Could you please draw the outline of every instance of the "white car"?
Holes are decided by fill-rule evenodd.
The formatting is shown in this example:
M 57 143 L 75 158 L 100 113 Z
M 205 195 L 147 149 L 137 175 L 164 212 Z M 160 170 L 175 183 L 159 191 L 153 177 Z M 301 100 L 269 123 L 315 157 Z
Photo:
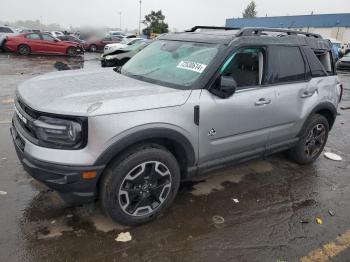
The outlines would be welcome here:
M 18 33 L 15 29 L 8 26 L 0 26 L 0 49 L 2 48 L 5 43 L 6 37 L 12 35 L 18 34 Z
M 125 48 L 134 44 L 142 40 L 145 40 L 142 38 L 123 38 L 123 40 L 119 43 L 107 44 L 104 48 L 104 54 L 108 54 L 116 50 L 120 49 Z
M 49 32 L 53 37 L 64 36 L 64 34 L 62 32 L 58 31 L 52 31 L 50 32 Z

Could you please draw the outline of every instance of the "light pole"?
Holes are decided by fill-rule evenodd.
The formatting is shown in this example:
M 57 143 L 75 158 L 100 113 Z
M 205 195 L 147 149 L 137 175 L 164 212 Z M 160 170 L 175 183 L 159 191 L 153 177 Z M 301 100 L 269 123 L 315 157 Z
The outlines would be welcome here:
M 43 31 L 43 18 L 44 17 L 40 16 L 40 30 Z
M 141 35 L 141 16 L 142 8 L 141 10 L 142 0 L 139 1 L 140 6 L 139 21 L 139 35 Z
M 122 32 L 122 12 L 121 11 L 117 12 L 119 13 L 120 19 L 120 29 Z

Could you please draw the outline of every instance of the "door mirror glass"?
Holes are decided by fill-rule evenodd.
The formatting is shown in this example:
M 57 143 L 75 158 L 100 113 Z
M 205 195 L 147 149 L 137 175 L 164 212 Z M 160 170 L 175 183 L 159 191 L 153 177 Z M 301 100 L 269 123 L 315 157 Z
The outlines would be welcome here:
M 219 76 L 221 77 L 217 79 L 216 83 L 215 88 L 210 88 L 209 91 L 213 94 L 221 98 L 227 98 L 232 96 L 235 92 L 237 88 L 237 84 L 233 77 L 231 76 Z
M 232 96 L 235 92 L 237 88 L 237 84 L 233 77 L 231 76 L 220 76 L 219 90 L 216 89 L 214 93 L 216 95 L 220 97 L 221 98 L 227 98 Z
M 220 79 L 220 90 L 230 92 L 231 92 L 233 95 L 237 88 L 237 84 L 233 77 L 231 76 L 221 76 Z

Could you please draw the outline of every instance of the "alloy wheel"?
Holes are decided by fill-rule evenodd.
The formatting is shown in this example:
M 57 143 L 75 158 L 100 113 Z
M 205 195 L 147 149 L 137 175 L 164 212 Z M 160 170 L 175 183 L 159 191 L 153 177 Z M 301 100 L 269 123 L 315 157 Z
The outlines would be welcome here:
M 317 124 L 311 129 L 307 137 L 306 136 L 306 141 L 304 149 L 305 153 L 308 158 L 312 158 L 318 154 L 323 148 L 326 138 L 326 128 L 324 124 Z
M 126 175 L 121 184 L 118 194 L 119 202 L 120 206 L 125 213 L 132 216 L 142 216 L 151 214 L 163 204 L 170 192 L 172 180 L 171 173 L 166 165 L 158 161 L 149 161 L 140 164 L 135 167 Z

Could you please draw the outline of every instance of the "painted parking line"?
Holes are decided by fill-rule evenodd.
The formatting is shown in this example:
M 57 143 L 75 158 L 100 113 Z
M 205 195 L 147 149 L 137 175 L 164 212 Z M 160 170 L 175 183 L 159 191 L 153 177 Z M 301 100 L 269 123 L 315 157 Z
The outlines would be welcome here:
M 14 103 L 14 99 L 12 98 L 9 98 L 1 100 L 1 104 L 13 104 Z
M 345 250 L 350 247 L 350 229 L 343 234 L 337 237 L 335 240 L 324 245 L 322 247 L 312 251 L 306 256 L 303 257 L 299 260 L 302 262 L 321 262 L 330 261 L 328 260 L 335 257 Z

